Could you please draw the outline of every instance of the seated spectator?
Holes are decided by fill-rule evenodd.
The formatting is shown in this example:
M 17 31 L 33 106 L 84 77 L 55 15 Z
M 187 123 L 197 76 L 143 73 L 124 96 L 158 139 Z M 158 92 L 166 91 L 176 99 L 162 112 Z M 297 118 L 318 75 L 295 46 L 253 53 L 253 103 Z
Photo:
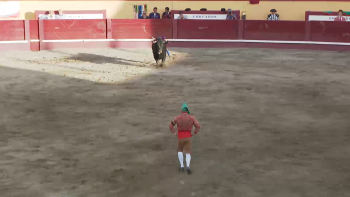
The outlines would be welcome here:
M 179 13 L 180 16 L 177 17 L 177 19 L 188 19 L 188 17 L 186 15 L 185 16 L 181 10 Z
M 150 13 L 149 18 L 152 19 L 160 19 L 160 15 L 161 14 L 157 13 L 157 7 L 154 7 L 153 11 L 154 12 Z
M 162 16 L 162 19 L 171 19 L 171 14 L 170 16 L 171 12 L 170 14 L 169 9 L 167 6 L 165 9 L 165 11 Z
M 149 19 L 149 17 L 147 15 L 146 11 L 143 11 L 142 15 L 143 16 L 138 19 Z
M 275 20 L 275 21 L 279 20 L 279 15 L 275 12 L 277 12 L 276 9 L 272 9 L 270 10 L 271 14 L 268 15 L 267 20 Z
M 343 15 L 343 10 L 339 10 L 338 12 L 338 16 L 336 17 L 335 17 L 334 21 L 337 21 L 346 22 L 346 19 Z
M 55 12 L 56 11 L 51 10 L 50 12 L 49 10 L 49 16 L 48 14 L 46 19 L 56 19 Z
M 227 20 L 237 20 L 236 14 L 233 13 L 231 8 L 228 9 L 228 13 L 226 19 Z
M 59 11 L 59 15 L 56 16 L 56 19 L 65 19 L 65 14 L 64 16 L 63 11 L 61 8 Z

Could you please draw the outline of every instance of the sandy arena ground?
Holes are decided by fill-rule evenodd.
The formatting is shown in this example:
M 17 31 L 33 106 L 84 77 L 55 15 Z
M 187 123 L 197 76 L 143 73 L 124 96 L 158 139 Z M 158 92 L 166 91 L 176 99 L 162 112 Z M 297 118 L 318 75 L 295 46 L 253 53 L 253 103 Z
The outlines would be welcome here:
M 350 106 L 350 53 L 290 50 L 250 49 L 171 49 L 172 57 L 164 68 L 156 68 L 150 50 L 112 49 L 86 49 L 78 50 L 32 52 L 4 52 L 0 56 L 0 197 L 178 197 L 183 196 L 202 197 L 350 197 Z M 169 122 L 180 113 L 180 106 L 184 101 L 188 103 L 190 110 L 202 126 L 200 133 L 193 138 L 192 175 L 179 174 L 176 147 L 176 138 L 168 129 Z

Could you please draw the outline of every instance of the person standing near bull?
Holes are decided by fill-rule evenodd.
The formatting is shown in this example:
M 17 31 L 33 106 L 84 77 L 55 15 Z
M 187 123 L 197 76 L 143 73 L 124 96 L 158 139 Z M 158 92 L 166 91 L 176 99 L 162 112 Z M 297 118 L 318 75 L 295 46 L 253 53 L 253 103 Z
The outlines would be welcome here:
M 186 165 L 187 163 L 186 171 L 189 175 L 193 172 L 190 168 L 191 154 L 191 137 L 196 135 L 199 131 L 200 130 L 200 126 L 198 122 L 195 117 L 190 115 L 190 112 L 186 103 L 185 102 L 182 106 L 181 111 L 182 109 L 182 114 L 178 116 L 176 116 L 174 120 L 170 123 L 169 128 L 176 136 L 176 132 L 173 126 L 177 125 L 178 133 L 177 131 L 178 139 L 178 157 L 180 164 L 179 172 L 183 172 L 185 171 L 184 164 L 184 157 L 183 152 L 187 153 L 186 154 Z M 192 129 L 194 125 L 196 129 L 192 135 Z
M 152 19 L 160 19 L 160 15 L 161 14 L 157 13 L 157 7 L 154 7 L 153 11 L 154 12 L 150 13 L 149 18 Z

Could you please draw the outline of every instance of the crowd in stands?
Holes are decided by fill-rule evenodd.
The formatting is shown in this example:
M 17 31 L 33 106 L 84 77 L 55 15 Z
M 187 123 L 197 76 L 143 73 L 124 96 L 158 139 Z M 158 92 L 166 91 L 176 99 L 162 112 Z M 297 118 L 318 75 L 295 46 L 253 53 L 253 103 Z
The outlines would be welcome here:
M 171 19 L 171 13 L 169 7 L 165 7 L 165 12 L 163 12 L 162 17 L 159 15 L 157 7 L 153 7 L 153 12 L 148 15 L 146 11 L 143 11 L 142 16 L 138 18 L 141 19 Z M 43 16 L 39 19 L 65 19 L 65 15 L 63 14 L 63 10 L 59 9 L 58 14 L 55 14 L 55 11 L 49 11 L 49 14 Z M 280 17 L 276 9 L 271 9 L 270 12 L 267 17 L 267 20 L 273 20 L 275 21 L 280 20 Z M 232 9 L 230 8 L 228 9 L 227 9 L 227 13 L 226 20 L 237 20 L 237 18 L 236 14 L 234 14 Z M 343 15 L 343 10 L 339 10 L 337 15 L 339 16 L 335 17 L 334 21 L 339 21 L 346 22 L 346 18 Z M 178 16 L 177 19 L 188 19 L 187 15 L 184 15 L 182 11 L 180 11 Z M 243 12 L 243 20 L 245 20 L 245 12 Z M 225 12 L 226 12 L 226 11 L 225 7 L 220 10 Z M 190 10 L 192 9 L 188 8 L 184 11 L 192 11 Z
M 138 18 L 141 19 L 171 19 L 171 13 L 168 6 L 165 9 L 165 13 L 164 11 L 161 18 L 160 14 L 158 13 L 158 9 L 159 8 L 155 7 L 153 8 L 153 12 L 148 15 L 146 11 L 143 11 L 142 16 Z M 270 10 L 271 14 L 268 15 L 267 20 L 279 20 L 279 15 L 275 12 L 277 12 L 276 9 L 272 9 Z M 237 18 L 236 14 L 233 13 L 231 8 L 230 7 L 227 11 L 226 21 L 227 20 L 237 20 Z M 185 16 L 181 10 L 177 19 L 188 19 L 188 18 L 186 15 Z M 225 7 L 220 10 L 222 11 L 226 11 Z M 190 11 L 190 9 L 188 8 L 184 11 Z
M 52 10 L 48 12 L 50 13 L 48 14 L 43 16 L 39 19 L 65 19 L 65 14 L 64 16 L 63 11 L 61 8 L 58 12 L 58 15 L 54 13 L 56 12 Z

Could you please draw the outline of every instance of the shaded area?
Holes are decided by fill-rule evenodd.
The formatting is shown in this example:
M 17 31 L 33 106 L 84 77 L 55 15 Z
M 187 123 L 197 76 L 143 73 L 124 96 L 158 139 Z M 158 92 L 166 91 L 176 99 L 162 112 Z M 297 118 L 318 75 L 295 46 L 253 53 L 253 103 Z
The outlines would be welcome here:
M 132 65 L 134 65 L 129 62 L 136 63 L 141 63 L 141 62 L 130 60 L 125 59 L 121 58 L 117 58 L 105 56 L 92 54 L 80 53 L 78 54 L 69 56 L 65 59 L 79 60 L 77 61 L 89 62 L 97 64 L 101 64 L 108 63 L 117 64 Z
M 65 196 L 109 197 L 120 196 L 167 196 L 171 197 L 188 196 L 326 196 L 343 197 L 349 195 L 349 123 L 350 113 L 347 107 L 350 100 L 350 69 L 347 65 L 348 53 L 284 51 L 248 49 L 180 49 L 188 54 L 186 61 L 179 61 L 175 66 L 160 70 L 132 82 L 108 85 L 38 72 L 0 67 L 0 110 L 7 113 L 0 113 L 0 171 L 2 175 L 0 189 L 2 196 L 26 196 L 30 197 Z M 176 139 L 168 129 L 168 124 L 180 111 L 180 106 L 185 100 L 203 128 L 193 141 L 192 164 L 194 175 L 178 174 L 178 162 L 176 152 Z

